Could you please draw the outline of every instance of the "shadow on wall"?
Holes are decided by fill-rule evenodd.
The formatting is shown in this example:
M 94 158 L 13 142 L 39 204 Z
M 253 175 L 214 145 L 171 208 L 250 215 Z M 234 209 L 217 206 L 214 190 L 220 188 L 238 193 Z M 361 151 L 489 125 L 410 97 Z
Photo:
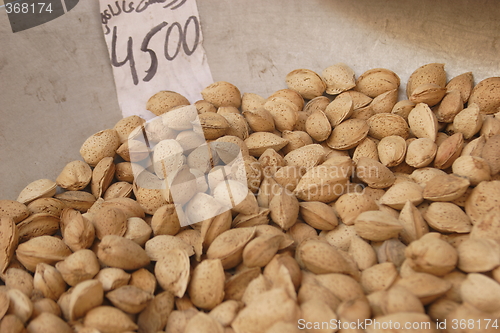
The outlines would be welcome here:
M 402 79 L 402 87 L 411 73 L 423 64 L 435 62 L 444 63 L 449 78 L 472 70 L 476 82 L 487 77 L 498 76 L 498 55 L 500 51 L 500 7 L 497 0 L 342 0 L 278 1 L 254 0 L 243 11 L 241 1 L 220 0 L 213 3 L 198 1 L 204 39 L 204 45 L 213 74 L 214 80 L 223 80 L 233 83 L 243 91 L 268 96 L 276 89 L 285 87 L 284 76 L 296 68 L 307 68 L 318 72 L 338 62 L 343 62 L 349 65 L 358 76 L 368 69 L 382 67 L 395 71 Z
M 498 57 L 500 50 L 500 19 L 500 7 L 497 0 L 483 0 L 479 1 L 465 0 L 450 1 L 438 0 L 372 0 L 338 1 L 316 1 L 318 6 L 324 7 L 325 12 L 335 12 L 339 15 L 345 16 L 351 25 L 359 27 L 366 31 L 366 37 L 376 39 L 378 43 L 398 43 L 418 52 L 429 53 L 436 58 L 445 59 L 451 57 L 456 61 L 464 60 L 475 67 L 471 68 L 497 67 Z M 412 64 L 412 60 L 407 57 L 400 60 L 414 69 L 422 64 L 418 63 Z M 499 72 L 490 74 L 498 76 Z

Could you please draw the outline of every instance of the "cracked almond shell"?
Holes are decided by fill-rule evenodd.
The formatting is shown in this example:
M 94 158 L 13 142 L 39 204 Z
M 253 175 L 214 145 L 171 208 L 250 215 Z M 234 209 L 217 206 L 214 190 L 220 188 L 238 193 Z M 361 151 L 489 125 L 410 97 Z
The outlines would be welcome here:
M 312 201 L 308 202 L 299 202 L 300 210 L 299 208 L 300 215 L 304 220 L 307 223 L 316 229 L 323 230 L 331 230 L 335 228 L 338 224 L 338 219 L 333 208 L 330 206 L 324 203 L 316 201 Z
M 332 131 L 332 127 L 327 117 L 323 111 L 317 110 L 310 115 L 307 119 L 305 125 L 307 133 L 315 140 L 319 142 L 326 140 L 330 135 Z
M 408 115 L 415 106 L 416 104 L 413 102 L 409 100 L 401 100 L 397 102 L 396 102 L 391 111 L 391 113 L 398 115 L 402 117 L 407 120 Z
M 358 162 L 360 158 L 365 157 L 373 159 L 378 161 L 379 160 L 377 147 L 378 139 L 377 141 L 369 137 L 367 137 L 361 141 L 356 147 L 352 156 L 352 160 L 357 163 Z
M 326 141 L 328 146 L 333 149 L 343 150 L 347 150 L 356 147 L 368 134 L 370 127 L 368 123 L 364 120 L 360 119 L 349 119 L 344 121 L 334 128 L 331 134 Z
M 383 241 L 398 236 L 403 229 L 403 227 L 396 218 L 390 215 L 389 213 L 381 211 L 365 211 L 358 215 L 354 222 L 355 231 L 362 238 L 373 241 Z
M 318 144 L 308 144 L 294 150 L 285 155 L 284 160 L 286 166 L 295 166 L 300 168 L 300 171 L 304 170 L 305 171 L 322 163 L 325 155 L 324 150 L 322 146 Z
M 13 219 L 16 224 L 28 217 L 32 213 L 26 205 L 14 200 L 0 200 L 0 218 L 9 218 Z
M 153 299 L 154 295 L 133 285 L 126 285 L 117 288 L 111 291 L 106 294 L 106 298 L 110 300 L 112 304 L 121 310 L 127 313 L 134 314 L 140 313 L 143 309 L 144 310 L 151 300 Z
M 299 203 L 295 195 L 291 192 L 282 188 L 281 188 L 278 193 L 275 193 L 273 197 L 269 202 L 270 218 L 284 230 L 288 230 L 296 221 L 299 213 Z
M 222 115 L 228 121 L 229 127 L 226 132 L 226 136 L 235 136 L 243 140 L 247 138 L 249 134 L 249 126 L 244 116 L 239 113 L 230 113 Z
M 338 63 L 324 69 L 322 72 L 322 77 L 326 85 L 326 93 L 332 95 L 336 95 L 353 88 L 356 86 L 355 74 L 353 70 L 347 65 L 343 63 Z
M 397 135 L 407 139 L 409 135 L 409 128 L 408 124 L 404 118 L 396 114 L 390 113 L 380 113 L 372 116 L 366 121 L 369 127 L 369 131 L 368 134 L 369 136 L 379 140 L 386 136 Z
M 467 102 L 469 98 L 474 85 L 474 80 L 472 72 L 467 72 L 457 76 L 453 78 L 447 83 L 446 87 L 449 92 L 453 90 L 458 91 L 461 97 L 462 102 L 465 103 Z
M 66 283 L 71 286 L 75 286 L 85 280 L 91 279 L 100 271 L 100 266 L 95 253 L 87 248 L 74 252 L 63 260 L 56 263 L 55 267 L 61 274 Z
M 228 82 L 224 81 L 219 81 L 211 84 L 203 89 L 201 92 L 203 99 L 211 103 L 217 108 L 224 106 L 233 106 L 237 108 L 241 106 L 242 99 L 241 94 L 238 88 L 234 85 Z
M 489 181 L 491 177 L 490 167 L 486 160 L 480 157 L 474 156 L 460 156 L 453 162 L 452 167 L 452 172 L 460 176 L 468 178 L 472 186 L 476 185 L 483 181 Z
M 458 268 L 462 271 L 468 273 L 473 273 L 488 272 L 500 266 L 500 245 L 494 239 L 486 238 L 482 239 L 474 238 L 469 238 L 458 245 L 457 249 L 459 256 Z
M 87 212 L 88 209 L 96 202 L 96 198 L 90 193 L 83 191 L 68 191 L 55 195 L 54 197 L 59 200 L 68 208 L 72 208 L 78 210 L 83 213 Z
M 313 113 L 314 111 L 319 110 L 325 112 L 326 108 L 330 102 L 329 98 L 325 96 L 319 96 L 310 100 L 306 103 L 305 104 L 302 109 L 303 111 L 307 116 Z
M 463 98 L 458 90 L 448 90 L 446 94 L 443 98 L 440 103 L 437 107 L 435 113 L 437 118 L 439 122 L 444 122 L 448 123 L 452 122 L 455 117 L 463 108 Z
M 186 105 L 190 104 L 186 98 L 180 94 L 172 91 L 160 91 L 149 98 L 146 104 L 146 109 L 158 116 L 167 112 L 173 108 L 177 106 Z M 120 129 L 121 125 L 117 128 Z
M 487 139 L 485 143 L 480 156 L 489 164 L 492 177 L 500 172 L 500 135 L 494 135 Z
M 391 186 L 379 200 L 379 204 L 383 204 L 398 210 L 402 209 L 408 200 L 416 206 L 423 202 L 423 188 L 418 184 L 414 182 L 410 181 L 404 181 L 402 182 L 398 182 Z
M 298 112 L 298 107 L 293 103 L 287 99 L 283 97 L 276 97 L 273 99 L 268 99 L 264 105 L 264 109 L 266 109 L 271 115 L 273 119 L 276 129 L 281 132 L 285 130 L 293 130 L 298 120 L 299 115 Z
M 239 214 L 236 216 L 232 222 L 232 228 L 251 227 L 261 225 L 269 224 L 269 214 L 270 212 L 268 208 L 264 208 L 260 207 L 258 213 L 249 215 Z
M 175 296 L 180 298 L 183 297 L 188 285 L 190 277 L 190 265 L 189 256 L 183 249 L 173 249 L 165 253 L 165 256 L 159 259 L 155 266 L 155 276 L 160 286 L 165 290 L 170 292 Z
M 56 194 L 56 190 L 57 184 L 53 181 L 49 179 L 40 179 L 35 181 L 34 181 L 27 185 L 20 193 L 17 199 L 20 203 L 28 204 L 36 199 L 40 198 L 51 197 Z
M 398 100 L 398 90 L 394 89 L 383 93 L 375 97 L 369 106 L 369 108 L 374 114 L 381 113 L 390 113 Z
M 248 242 L 244 249 L 242 254 L 243 264 L 247 267 L 263 267 L 267 265 L 276 254 L 279 249 L 280 244 L 284 236 L 279 234 L 274 235 L 270 234 L 265 235 L 260 235 Z
M 451 282 L 439 277 L 435 276 L 431 274 L 419 272 L 414 272 L 407 276 L 403 277 L 395 282 L 395 285 L 405 287 L 416 296 L 419 298 L 423 305 L 427 305 L 431 303 L 438 298 L 444 295 L 452 286 Z
M 500 119 L 497 117 L 493 115 L 484 115 L 483 118 L 483 122 L 480 130 L 479 135 L 484 136 L 488 139 L 493 136 L 500 134 Z
M 300 308 L 296 303 L 287 293 L 283 288 L 276 288 L 264 292 L 259 295 L 247 306 L 240 311 L 234 320 L 231 325 L 235 332 L 261 333 L 272 327 L 276 323 L 281 321 L 292 322 L 299 318 Z
M 56 216 L 46 213 L 36 213 L 38 214 L 33 214 L 16 225 L 19 231 L 19 242 L 23 242 L 32 238 L 43 235 L 54 235 L 59 229 L 60 219 Z
M 163 291 L 156 294 L 154 298 L 150 301 L 144 310 L 140 312 L 137 318 L 137 325 L 142 328 L 146 332 L 156 332 L 160 331 L 165 327 L 168 318 L 174 307 L 174 297 L 171 293 Z
M 66 290 L 67 286 L 60 272 L 53 266 L 42 262 L 36 265 L 33 281 L 34 289 L 40 291 L 44 297 L 57 301 L 60 297 Z
M 264 109 L 263 105 L 258 108 L 253 109 L 243 110 L 242 114 L 245 118 L 251 130 L 255 132 L 273 132 L 275 129 L 275 125 L 274 120 L 271 114 L 268 110 Z
M 102 284 L 97 280 L 88 279 L 78 284 L 72 289 L 69 301 L 69 320 L 73 321 L 84 317 L 87 312 L 96 307 L 101 305 L 103 301 L 104 295 Z
M 429 107 L 434 106 L 441 102 L 446 93 L 446 88 L 433 83 L 428 83 L 426 84 L 422 84 L 414 89 L 412 94 L 410 95 L 409 100 L 415 103 L 426 103 Z
M 304 269 L 316 274 L 340 273 L 345 274 L 354 274 L 353 268 L 346 260 L 339 250 L 325 241 L 313 239 L 306 239 L 300 243 L 296 250 L 295 258 L 299 265 Z
M 370 196 L 365 193 L 345 193 L 336 200 L 334 204 L 335 209 L 340 219 L 344 224 L 349 225 L 353 225 L 356 218 L 359 214 L 365 211 L 372 210 L 376 210 L 378 206 L 376 205 L 375 201 Z
M 446 241 L 442 239 L 439 233 L 434 232 L 432 233 L 428 233 L 419 239 L 410 243 L 405 250 L 405 254 L 407 263 L 414 271 L 427 273 L 439 276 L 443 276 L 455 269 L 458 261 L 458 255 L 456 249 Z
M 346 189 L 350 175 L 352 172 L 352 164 L 330 165 L 325 164 L 319 165 L 308 170 L 301 178 L 294 191 L 295 196 L 299 199 L 306 201 L 319 201 L 327 203 L 333 201 L 343 194 Z
M 80 154 L 86 163 L 87 162 L 91 167 L 95 167 L 99 161 L 105 157 L 113 157 L 116 155 L 116 151 L 121 144 L 120 138 L 116 130 L 112 129 L 107 129 L 94 134 L 89 137 L 82 145 L 80 149 Z
M 392 171 L 388 168 L 378 161 L 374 159 L 366 157 L 361 157 L 356 164 L 356 176 L 362 181 L 366 183 L 369 187 L 381 189 L 389 187 L 394 183 L 396 179 Z
M 435 142 L 436 140 L 438 129 L 438 122 L 436 117 L 434 113 L 427 104 L 423 103 L 418 103 L 408 116 L 408 123 L 411 130 L 414 135 L 418 138 L 428 138 Z
M 480 109 L 482 114 L 492 114 L 496 113 L 500 111 L 500 77 L 491 77 L 483 80 L 476 85 L 473 89 L 471 93 L 468 101 L 469 105 L 474 103 L 478 105 Z
M 138 127 L 144 124 L 146 120 L 136 115 L 132 115 L 121 119 L 114 125 L 113 129 L 115 129 L 122 143 L 126 142 L 129 138 L 129 135 Z
M 353 113 L 354 107 L 354 103 L 352 98 L 350 94 L 340 94 L 331 102 L 325 107 L 324 113 L 328 119 L 332 127 L 339 125 L 343 121 L 349 118 Z
M 21 244 L 17 247 L 16 254 L 17 258 L 29 271 L 34 272 L 38 263 L 46 263 L 52 265 L 59 261 L 63 260 L 72 253 L 68 246 L 60 239 L 56 237 L 43 235 L 38 237 L 33 238 Z
M 114 178 L 115 170 L 115 165 L 112 157 L 105 157 L 96 165 L 92 172 L 91 191 L 93 195 L 97 198 L 101 197 L 107 189 L 111 183 Z
M 478 104 L 469 102 L 468 107 L 463 109 L 457 114 L 453 120 L 453 128 L 455 132 L 461 132 L 464 136 L 465 139 L 470 139 L 479 132 L 482 126 L 484 116 L 481 112 L 480 108 Z
M 195 253 L 193 247 L 179 237 L 175 237 L 170 235 L 157 235 L 149 239 L 145 244 L 145 250 L 151 261 L 157 261 L 161 259 L 165 253 L 175 248 L 184 250 L 189 256 L 193 255 Z
M 27 332 L 47 332 L 45 331 L 64 333 L 71 333 L 74 331 L 69 324 L 65 322 L 62 318 L 54 314 L 46 312 L 43 312 L 38 316 L 30 321 L 26 328 Z
M 14 255 L 14 253 L 18 244 L 18 230 L 13 219 L 8 217 L 0 217 L 0 249 L 1 247 L 0 255 L 0 273 L 2 273 L 6 270 L 10 263 Z
M 296 69 L 286 75 L 285 81 L 289 89 L 296 91 L 305 99 L 309 100 L 322 95 L 325 92 L 327 85 L 319 75 L 313 71 L 308 69 Z
M 268 99 L 269 100 L 273 99 L 277 97 L 283 97 L 287 99 L 291 102 L 296 105 L 298 110 L 302 110 L 304 107 L 305 102 L 302 96 L 297 92 L 293 90 L 289 89 L 281 89 L 277 91 L 276 91 L 269 96 Z
M 60 227 L 64 242 L 69 246 L 72 251 L 88 248 L 93 244 L 95 237 L 95 228 L 92 222 L 78 211 L 70 209 L 64 209 L 61 215 Z
M 369 70 L 365 72 L 357 79 L 356 84 L 356 90 L 372 98 L 374 98 L 386 92 L 399 88 L 400 83 L 400 79 L 398 75 L 394 72 L 384 68 L 375 68 Z
M 90 182 L 92 177 L 92 171 L 89 165 L 82 161 L 77 160 L 77 161 L 68 162 L 56 179 L 56 183 L 61 187 L 68 190 L 81 190 L 85 188 Z
M 403 230 L 400 233 L 400 238 L 405 244 L 409 244 L 414 241 L 419 239 L 425 234 L 429 232 L 429 228 L 421 213 L 415 205 L 408 200 L 403 207 L 400 212 L 399 217 L 399 223 L 403 226 Z
M 387 136 L 380 140 L 377 146 L 378 156 L 381 163 L 388 167 L 392 167 L 400 164 L 404 160 L 406 153 L 407 148 L 405 139 L 399 136 Z
M 217 113 L 207 112 L 209 113 L 204 113 L 199 115 L 199 120 L 206 140 L 213 140 L 218 138 L 224 135 L 228 132 L 230 128 L 230 124 L 225 117 Z
M 242 254 L 245 246 L 255 235 L 255 227 L 251 227 L 249 228 L 238 228 L 225 231 L 213 240 L 206 253 L 208 259 L 220 259 L 224 269 L 227 269 L 235 267 L 242 262 Z
M 96 329 L 101 332 L 116 332 L 133 331 L 138 329 L 138 327 L 127 314 L 120 310 L 111 306 L 101 305 L 90 310 L 85 316 L 83 320 L 83 324 L 87 327 L 92 327 Z
M 444 69 L 444 64 L 440 63 L 429 63 L 418 68 L 411 74 L 408 80 L 406 89 L 406 93 L 409 98 L 413 93 L 416 88 L 423 84 L 433 83 L 441 87 L 445 87 L 446 83 L 446 73 Z
M 221 303 L 224 298 L 224 281 L 225 283 L 224 269 L 220 259 L 206 259 L 196 266 L 192 273 L 189 285 L 188 290 L 192 303 L 199 308 L 206 310 L 211 310 Z
M 284 139 L 273 133 L 267 132 L 255 132 L 250 134 L 248 138 L 244 141 L 248 148 L 250 156 L 258 157 L 261 155 L 269 148 L 275 149 L 277 151 L 284 147 L 288 142 L 288 140 Z
M 458 132 L 446 138 L 437 148 L 436 154 L 434 160 L 434 167 L 441 169 L 446 169 L 452 166 L 453 162 L 462 154 L 462 152 L 464 141 L 464 137 L 462 133 Z
M 467 278 L 461 283 L 460 290 L 463 301 L 469 303 L 477 309 L 486 313 L 489 315 L 500 310 L 500 305 L 497 300 L 500 296 L 500 285 L 494 280 L 486 275 L 475 273 L 467 274 Z
M 484 181 L 475 186 L 468 197 L 465 202 L 465 210 L 467 214 L 471 219 L 472 223 L 474 224 L 478 222 L 483 218 L 492 210 L 496 207 L 500 205 L 500 181 L 496 180 L 491 181 Z
M 136 243 L 123 237 L 115 235 L 105 235 L 102 239 L 98 246 L 97 256 L 102 263 L 111 267 L 121 268 L 125 270 L 135 270 L 144 267 L 150 263 L 150 259 L 145 250 Z

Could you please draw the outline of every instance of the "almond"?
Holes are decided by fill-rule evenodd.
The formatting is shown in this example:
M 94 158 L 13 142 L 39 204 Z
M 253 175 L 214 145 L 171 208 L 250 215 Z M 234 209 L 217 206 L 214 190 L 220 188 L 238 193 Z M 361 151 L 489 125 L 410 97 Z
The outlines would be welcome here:
M 347 65 L 343 63 L 338 63 L 323 69 L 322 76 L 326 85 L 326 93 L 333 95 L 336 95 L 355 87 L 356 84 L 355 79 L 355 74 L 353 70 Z
M 358 215 L 358 216 L 354 222 L 356 232 L 359 236 L 368 240 L 377 241 L 381 241 L 395 237 L 402 231 L 403 227 L 397 219 L 385 212 L 379 211 L 366 211 Z
M 210 310 L 214 308 L 224 300 L 224 269 L 220 259 L 208 259 L 203 261 L 194 269 L 188 288 L 188 292 L 194 305 L 205 310 Z
M 112 267 L 121 268 L 125 270 L 134 270 L 145 266 L 151 262 L 145 250 L 136 243 L 123 237 L 115 235 L 105 235 L 98 246 L 97 256 L 104 264 Z
M 297 69 L 287 74 L 285 80 L 288 88 L 292 90 L 296 91 L 305 99 L 312 99 L 321 95 L 325 92 L 327 86 L 323 80 L 318 74 L 311 70 L 307 69 Z

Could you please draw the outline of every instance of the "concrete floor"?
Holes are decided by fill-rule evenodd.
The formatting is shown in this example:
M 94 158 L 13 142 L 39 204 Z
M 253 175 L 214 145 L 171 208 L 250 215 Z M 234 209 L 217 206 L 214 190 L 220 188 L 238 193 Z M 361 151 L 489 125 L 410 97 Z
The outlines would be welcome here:
M 233 0 L 197 1 L 204 38 L 204 45 L 214 80 L 224 80 L 234 84 L 243 92 L 252 92 L 266 97 L 275 91 L 286 87 L 284 80 L 287 73 L 296 68 L 307 68 L 318 72 L 338 62 L 345 62 L 359 75 L 371 68 L 384 67 L 397 73 L 404 84 L 413 70 L 426 63 L 444 62 L 449 78 L 471 70 L 477 82 L 487 77 L 500 75 L 498 56 L 500 51 L 500 7 L 497 0 L 426 0 L 420 1 L 398 0 L 323 0 L 303 1 L 295 0 L 255 1 Z M 98 1 L 81 1 L 69 13 L 43 25 L 13 34 L 4 7 L 0 8 L 0 199 L 16 199 L 20 191 L 30 182 L 42 178 L 55 179 L 66 163 L 81 158 L 78 151 L 85 139 L 96 131 L 111 127 L 121 118 L 108 54 L 102 33 Z

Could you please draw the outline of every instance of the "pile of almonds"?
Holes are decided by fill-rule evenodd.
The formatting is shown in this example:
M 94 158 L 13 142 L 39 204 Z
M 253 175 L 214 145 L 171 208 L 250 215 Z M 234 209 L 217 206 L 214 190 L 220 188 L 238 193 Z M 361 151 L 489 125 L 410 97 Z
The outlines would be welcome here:
M 193 132 L 164 131 L 161 125 L 133 116 L 122 119 L 113 127 L 90 136 L 79 150 L 83 159 L 66 164 L 56 180 L 40 179 L 26 186 L 16 201 L 0 200 L 0 299 L 0 332 L 113 333 L 117 332 L 172 333 L 409 332 L 484 332 L 497 331 L 500 303 L 500 77 L 490 77 L 476 84 L 470 71 L 448 80 L 443 64 L 431 63 L 416 69 L 406 84 L 406 99 L 398 101 L 400 77 L 386 68 L 370 69 L 357 78 L 350 67 L 341 63 L 326 68 L 321 74 L 303 68 L 286 75 L 286 87 L 265 98 L 252 93 L 241 94 L 236 86 L 220 80 L 202 90 L 203 100 L 194 103 L 207 143 L 228 142 L 238 145 L 242 153 L 248 184 L 248 196 L 238 205 L 202 222 L 181 226 L 174 201 L 165 189 L 141 185 L 134 176 L 135 158 L 156 154 L 128 139 L 136 127 L 156 126 L 151 143 L 161 147 L 163 141 L 174 139 L 194 153 Z M 176 92 L 161 91 L 149 99 L 146 108 L 162 119 L 168 112 L 189 105 L 188 100 Z M 210 180 L 199 176 L 198 165 L 190 153 L 182 163 L 187 173 L 197 176 L 196 189 L 203 193 Z M 148 181 L 157 177 L 153 167 L 142 169 Z M 211 209 L 195 201 L 194 210 Z

